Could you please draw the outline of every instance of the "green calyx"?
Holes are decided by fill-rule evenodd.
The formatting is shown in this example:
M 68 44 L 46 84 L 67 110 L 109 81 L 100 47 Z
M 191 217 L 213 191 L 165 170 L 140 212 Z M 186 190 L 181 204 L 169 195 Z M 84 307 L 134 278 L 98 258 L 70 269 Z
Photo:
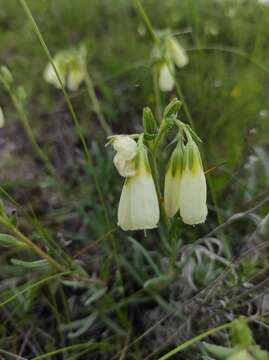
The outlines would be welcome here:
M 235 320 L 231 329 L 231 335 L 232 343 L 235 345 L 239 345 L 245 348 L 252 345 L 253 343 L 253 338 L 251 332 L 251 331 L 248 326 L 247 322 L 244 318 L 240 318 L 240 319 Z
M 144 144 L 144 135 L 143 133 L 139 136 L 138 143 L 138 149 L 136 157 L 134 159 L 135 164 L 135 168 L 139 175 L 139 172 L 141 172 L 145 171 L 149 174 L 151 174 L 151 170 L 148 158 L 147 149 Z
M 176 98 L 174 98 L 167 106 L 164 111 L 164 118 L 176 118 L 180 109 L 183 103 Z
M 150 108 L 148 107 L 147 107 L 143 109 L 143 119 L 144 135 L 146 140 L 152 140 L 156 137 L 157 131 L 157 124 L 154 116 Z
M 171 172 L 172 177 L 174 177 L 182 172 L 183 168 L 184 154 L 184 150 L 183 145 L 181 141 L 180 140 L 172 153 L 171 158 L 170 158 L 168 167 Z
M 190 171 L 195 172 L 198 168 L 202 167 L 202 163 L 200 153 L 198 147 L 194 141 L 190 138 L 189 137 L 187 144 L 185 148 L 184 156 L 183 169 L 184 169 L 188 168 Z

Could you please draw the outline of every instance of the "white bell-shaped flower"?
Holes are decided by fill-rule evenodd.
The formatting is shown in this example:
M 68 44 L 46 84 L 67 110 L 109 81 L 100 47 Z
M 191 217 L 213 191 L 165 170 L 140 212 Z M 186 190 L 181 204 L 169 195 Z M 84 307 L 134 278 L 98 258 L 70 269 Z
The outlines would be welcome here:
M 152 176 L 150 166 L 148 161 L 146 149 L 144 147 L 142 137 L 139 138 L 138 152 L 134 160 L 135 162 L 135 176 L 127 177 L 124 184 L 120 199 L 118 211 L 118 225 L 124 230 L 136 230 L 151 229 L 157 227 L 160 215 L 159 206 L 155 185 Z
M 159 79 L 159 86 L 161 91 L 166 92 L 172 91 L 174 87 L 175 83 L 173 75 L 174 71 L 174 68 L 172 64 L 171 63 L 168 67 L 168 64 L 164 62 L 161 66 L 160 68 Z
M 205 176 L 199 151 L 197 146 L 193 140 L 189 139 L 184 152 L 184 166 L 181 177 L 179 201 L 180 203 L 180 214 L 183 222 L 190 225 L 194 225 L 205 222 L 208 212 L 206 203 L 207 193 L 206 179 Z
M 118 135 L 116 136 L 111 136 L 110 140 L 114 148 L 117 152 L 113 160 L 113 162 L 120 175 L 124 177 L 134 176 L 136 172 L 135 168 L 134 159 L 137 153 L 137 142 L 130 137 L 126 135 Z
M 5 122 L 5 117 L 2 109 L 0 106 L 0 128 L 2 128 L 4 126 Z
M 188 58 L 187 54 L 185 50 L 176 39 L 175 37 L 171 36 L 168 37 L 167 42 L 168 50 L 175 64 L 180 68 L 181 68 L 187 65 L 188 63 Z
M 85 73 L 86 51 L 85 47 L 82 47 L 78 49 L 72 49 L 58 52 L 53 59 L 53 62 L 64 86 L 71 91 L 76 91 L 85 78 Z M 49 63 L 46 67 L 44 71 L 44 80 L 53 85 L 57 88 L 61 88 L 61 86 L 55 71 L 51 63 Z
M 182 172 L 183 164 L 183 151 L 182 144 L 179 142 L 171 155 L 165 177 L 164 196 L 164 202 L 166 213 L 168 217 L 172 217 L 176 214 L 179 209 L 180 205 L 180 189 Z

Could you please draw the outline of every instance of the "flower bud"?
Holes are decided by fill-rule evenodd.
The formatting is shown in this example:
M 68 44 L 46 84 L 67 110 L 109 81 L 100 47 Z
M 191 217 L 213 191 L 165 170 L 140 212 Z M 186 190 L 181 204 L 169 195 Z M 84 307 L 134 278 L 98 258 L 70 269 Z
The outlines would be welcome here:
M 143 122 L 144 132 L 146 136 L 147 140 L 151 140 L 155 137 L 157 130 L 157 126 L 155 118 L 150 108 L 148 107 L 147 107 L 143 109 Z
M 2 81 L 9 85 L 11 85 L 13 82 L 13 77 L 9 69 L 5 66 L 1 66 L 0 71 L 0 75 L 2 79 Z
M 174 62 L 180 69 L 188 64 L 188 57 L 185 50 L 175 38 L 176 37 L 170 36 L 169 36 L 167 40 L 167 44 L 168 50 L 170 54 L 173 59 Z
M 205 222 L 207 215 L 207 209 L 206 200 L 207 194 L 205 174 L 204 173 L 199 151 L 197 146 L 193 140 L 189 139 L 187 144 L 185 148 L 184 157 L 184 168 L 182 172 L 180 187 L 180 193 L 179 197 L 180 205 L 180 214 L 183 222 L 190 225 L 194 225 Z
M 168 217 L 172 217 L 176 214 L 180 207 L 180 188 L 182 172 L 183 164 L 183 153 L 182 144 L 178 143 L 172 154 L 170 159 L 165 177 L 164 198 L 164 203 L 166 212 Z
M 181 107 L 182 103 L 181 101 L 176 98 L 174 98 L 166 107 L 164 111 L 164 116 L 165 118 L 174 116 L 178 116 L 177 115 Z
M 120 199 L 118 211 L 118 225 L 124 230 L 138 230 L 156 228 L 159 221 L 159 207 L 157 195 L 154 182 L 152 176 L 150 166 L 148 161 L 146 149 L 145 149 L 141 138 L 139 138 L 138 152 L 135 159 L 135 175 L 131 177 L 127 177 L 124 184 Z
M 134 140 L 130 137 L 126 135 L 119 135 L 115 137 L 112 143 L 112 144 L 114 148 L 121 156 L 124 160 L 132 160 L 135 156 L 137 152 L 137 144 L 135 140 Z

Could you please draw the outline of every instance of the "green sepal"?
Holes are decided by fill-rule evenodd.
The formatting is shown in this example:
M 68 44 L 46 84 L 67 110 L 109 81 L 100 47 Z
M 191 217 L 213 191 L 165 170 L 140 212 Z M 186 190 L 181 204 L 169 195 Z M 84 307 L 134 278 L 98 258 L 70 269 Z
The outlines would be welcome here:
M 164 111 L 164 118 L 176 117 L 182 105 L 182 102 L 176 98 L 174 98 L 166 107 Z
M 9 86 L 10 85 L 12 84 L 14 80 L 13 81 L 13 77 L 9 69 L 5 66 L 1 66 L 0 71 L 0 78 L 2 82 Z
M 190 125 L 186 125 L 187 128 L 193 138 L 198 142 L 203 143 L 202 139 L 201 139 L 191 127 Z
M 173 152 L 172 153 L 169 163 L 169 167 L 171 168 L 171 173 L 173 177 L 175 176 L 178 171 L 181 173 L 183 169 L 184 154 L 183 151 L 182 144 L 178 143 Z
M 137 154 L 134 159 L 135 169 L 138 170 L 139 170 L 140 167 L 144 165 L 147 172 L 151 174 L 151 169 L 148 157 L 148 152 L 147 148 L 144 144 L 143 138 L 144 140 L 144 135 L 143 133 L 139 136 L 138 145 L 138 149 Z
M 242 318 L 235 320 L 232 324 L 231 333 L 230 331 L 231 338 L 233 345 L 239 345 L 243 348 L 247 348 L 253 344 L 253 338 L 251 332 L 251 331 L 248 326 L 247 321 L 243 318 Z
M 185 148 L 183 162 L 183 169 L 189 168 L 187 169 L 191 170 L 192 169 L 194 160 L 194 152 L 193 141 L 188 141 L 188 142 Z
M 269 360 L 269 356 L 268 352 L 267 352 L 263 350 L 258 346 L 252 346 L 254 347 L 250 347 L 252 348 L 250 349 L 254 356 L 255 356 L 255 360 Z
M 204 342 L 202 343 L 206 349 L 211 355 L 215 356 L 220 360 L 224 360 L 228 358 L 230 356 L 234 354 L 239 351 L 242 348 L 238 347 L 229 348 L 217 345 L 211 344 Z
M 187 144 L 185 147 L 184 160 L 183 165 L 183 169 L 189 168 L 188 169 L 191 171 L 196 163 L 197 162 L 199 162 L 200 166 L 203 167 L 199 149 L 195 142 L 191 139 L 189 139 Z

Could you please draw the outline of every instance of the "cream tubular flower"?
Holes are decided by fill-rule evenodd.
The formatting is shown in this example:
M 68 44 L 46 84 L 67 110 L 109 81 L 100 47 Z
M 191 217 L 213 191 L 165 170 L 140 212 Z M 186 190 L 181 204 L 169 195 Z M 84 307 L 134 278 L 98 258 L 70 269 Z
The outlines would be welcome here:
M 199 151 L 197 146 L 193 140 L 189 138 L 185 149 L 184 156 L 184 168 L 182 174 L 180 188 L 180 200 L 179 198 L 180 206 L 180 214 L 184 223 L 191 225 L 199 224 L 205 222 L 208 212 L 206 203 L 207 193 L 206 179 L 204 173 L 200 155 Z
M 168 43 L 167 45 L 171 56 L 175 64 L 180 68 L 181 68 L 187 65 L 189 60 L 187 54 L 185 50 L 175 38 L 176 37 L 170 36 L 167 41 Z
M 72 49 L 58 52 L 55 56 L 53 60 L 56 69 L 64 86 L 71 91 L 76 91 L 85 78 L 85 74 L 86 52 L 86 48 L 82 47 L 78 49 Z M 44 71 L 44 80 L 58 88 L 62 87 L 61 86 L 55 71 L 51 63 L 49 63 L 46 67 Z
M 124 184 L 120 199 L 118 211 L 118 225 L 124 230 L 139 230 L 156 228 L 158 224 L 160 215 L 157 195 L 149 164 L 146 150 L 143 144 L 143 138 L 140 136 L 138 148 L 138 152 L 135 158 L 135 176 L 127 177 Z
M 183 153 L 182 144 L 179 142 L 173 152 L 170 159 L 165 177 L 164 196 L 164 204 L 167 216 L 172 218 L 176 214 L 180 207 L 180 189 L 182 172 L 183 164 Z
M 173 65 L 168 66 L 167 63 L 163 63 L 160 68 L 159 79 L 159 86 L 161 91 L 166 92 L 173 90 L 175 84 L 173 76 L 174 68 L 173 70 Z

